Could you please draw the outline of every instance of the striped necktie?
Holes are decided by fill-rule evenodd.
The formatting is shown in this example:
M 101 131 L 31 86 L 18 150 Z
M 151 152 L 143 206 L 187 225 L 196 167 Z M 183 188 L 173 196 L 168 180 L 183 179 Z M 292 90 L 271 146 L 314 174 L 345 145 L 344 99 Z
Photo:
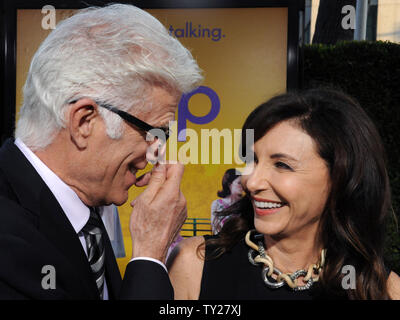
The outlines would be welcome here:
M 89 219 L 87 223 L 82 229 L 83 234 L 86 242 L 87 254 L 89 262 L 93 275 L 96 284 L 99 291 L 100 299 L 103 299 L 104 286 L 105 270 L 105 254 L 100 217 L 96 208 L 90 207 L 90 215 Z

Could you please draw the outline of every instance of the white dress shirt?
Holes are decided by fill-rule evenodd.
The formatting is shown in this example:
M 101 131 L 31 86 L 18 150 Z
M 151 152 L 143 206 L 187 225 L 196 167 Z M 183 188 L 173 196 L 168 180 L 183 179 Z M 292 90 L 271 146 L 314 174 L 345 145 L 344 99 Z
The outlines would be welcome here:
M 50 169 L 18 138 L 17 138 L 14 143 L 25 156 L 43 180 L 57 200 L 78 236 L 84 250 L 87 256 L 86 244 L 83 233 L 81 231 L 89 219 L 90 213 L 89 209 L 81 200 L 73 190 L 66 184 Z M 148 260 L 159 264 L 168 272 L 164 264 L 158 260 L 146 257 L 138 257 L 131 260 L 132 261 L 140 259 L 141 260 Z M 106 281 L 104 282 L 104 292 L 103 294 L 104 300 L 108 300 L 108 291 Z M 109 219 L 105 219 L 104 214 L 102 216 L 103 222 L 107 223 Z M 105 211 L 100 210 L 100 213 Z

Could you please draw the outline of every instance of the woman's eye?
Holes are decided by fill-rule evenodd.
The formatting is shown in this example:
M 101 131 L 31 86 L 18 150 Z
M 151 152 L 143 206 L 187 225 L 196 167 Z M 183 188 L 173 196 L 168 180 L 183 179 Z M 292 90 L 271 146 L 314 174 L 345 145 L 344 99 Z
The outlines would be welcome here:
M 282 169 L 285 169 L 293 171 L 292 170 L 292 168 L 286 164 L 282 162 L 278 161 L 280 162 L 276 162 L 275 165 L 275 167 Z

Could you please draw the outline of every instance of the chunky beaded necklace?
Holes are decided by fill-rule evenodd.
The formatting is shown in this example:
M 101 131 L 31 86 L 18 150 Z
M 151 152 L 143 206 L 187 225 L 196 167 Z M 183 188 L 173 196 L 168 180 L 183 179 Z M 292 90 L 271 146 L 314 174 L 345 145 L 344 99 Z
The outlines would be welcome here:
M 251 235 L 256 230 L 251 230 L 246 234 L 245 241 L 250 248 L 248 254 L 248 258 L 251 264 L 257 266 L 263 263 L 264 267 L 262 273 L 262 278 L 267 286 L 274 289 L 282 287 L 285 283 L 295 291 L 300 291 L 309 289 L 313 284 L 314 282 L 318 281 L 319 277 L 325 262 L 325 257 L 326 251 L 324 248 L 321 252 L 320 258 L 317 264 L 311 264 L 306 272 L 304 269 L 298 270 L 292 273 L 283 273 L 275 267 L 272 258 L 267 255 L 263 243 L 263 234 L 257 234 L 253 237 L 257 240 L 257 245 L 249 239 Z M 303 281 L 306 285 L 299 285 L 297 279 L 300 277 L 304 277 Z M 273 274 L 277 275 L 276 281 L 272 276 Z

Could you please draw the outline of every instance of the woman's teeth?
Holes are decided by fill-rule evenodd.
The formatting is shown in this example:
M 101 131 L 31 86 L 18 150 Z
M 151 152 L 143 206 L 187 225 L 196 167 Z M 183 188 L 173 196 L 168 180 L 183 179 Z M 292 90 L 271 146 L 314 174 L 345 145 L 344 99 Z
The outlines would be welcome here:
M 254 200 L 254 203 L 257 208 L 267 208 L 271 209 L 272 208 L 279 208 L 283 206 L 284 204 L 285 203 L 268 202 L 258 201 Z

